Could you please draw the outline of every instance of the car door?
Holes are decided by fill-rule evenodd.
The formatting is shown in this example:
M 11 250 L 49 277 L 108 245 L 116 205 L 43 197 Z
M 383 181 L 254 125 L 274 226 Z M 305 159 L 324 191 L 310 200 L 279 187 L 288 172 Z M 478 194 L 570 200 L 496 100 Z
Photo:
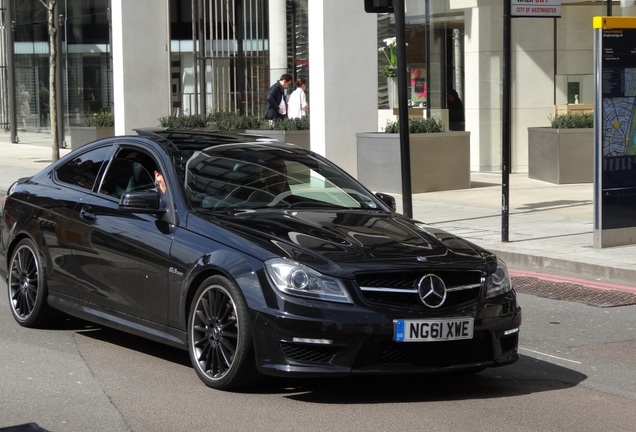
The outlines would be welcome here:
M 74 210 L 79 202 L 93 189 L 100 172 L 112 150 L 112 146 L 106 145 L 101 147 L 79 154 L 54 170 L 47 182 L 34 185 L 32 201 L 38 207 L 34 219 L 38 221 L 42 238 L 42 244 L 46 245 L 48 256 L 46 260 L 50 267 L 47 277 L 47 287 L 52 292 L 59 293 L 72 297 L 78 296 L 75 272 L 75 263 L 72 250 L 83 247 L 84 234 L 73 221 Z
M 145 188 L 154 188 L 152 171 L 159 165 L 151 154 L 136 147 L 122 147 L 110 162 L 97 192 L 85 196 L 76 211 L 77 224 L 88 233 L 88 247 L 74 250 L 76 261 L 80 299 L 111 311 L 119 316 L 128 315 L 161 324 L 167 324 L 167 299 L 169 256 L 173 237 L 170 224 L 161 220 L 160 216 L 152 214 L 135 214 L 118 210 L 119 197 L 124 193 Z M 166 205 L 170 205 L 169 194 L 165 194 Z

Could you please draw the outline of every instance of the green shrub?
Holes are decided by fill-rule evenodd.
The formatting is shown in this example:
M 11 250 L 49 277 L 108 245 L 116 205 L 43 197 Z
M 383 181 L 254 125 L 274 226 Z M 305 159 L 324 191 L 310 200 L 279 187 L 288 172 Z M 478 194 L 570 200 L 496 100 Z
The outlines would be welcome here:
M 162 117 L 158 119 L 161 127 L 176 128 L 200 128 L 220 131 L 239 130 L 309 130 L 309 116 L 298 119 L 284 119 L 275 121 L 271 121 L 254 116 L 248 116 L 242 115 L 238 112 L 224 112 L 220 111 L 204 115 L 200 114 Z
M 409 133 L 435 133 L 444 132 L 444 127 L 442 122 L 433 118 L 409 118 Z M 399 121 L 395 122 L 391 121 L 387 121 L 387 124 L 385 130 L 386 133 L 399 133 Z
M 173 128 L 206 128 L 208 125 L 208 118 L 206 115 L 198 114 L 193 115 L 175 116 L 168 116 L 159 118 L 160 126 L 164 127 Z
M 294 130 L 310 130 L 310 125 L 309 116 L 305 116 L 300 118 L 294 119 L 284 119 L 270 122 L 268 121 L 263 122 L 263 125 L 258 129 L 279 130 L 283 130 L 287 131 Z
M 573 114 L 562 114 L 555 117 L 548 117 L 551 123 L 551 127 L 560 129 L 583 128 L 593 128 L 594 122 L 594 118 L 593 113 L 577 113 Z
M 86 117 L 84 121 L 84 126 L 89 127 L 110 127 L 114 126 L 114 116 L 110 109 L 111 108 L 103 108 L 98 112 Z
M 208 126 L 221 131 L 233 130 L 259 129 L 263 120 L 253 116 L 246 116 L 242 115 L 238 112 L 220 112 L 222 111 L 208 114 Z

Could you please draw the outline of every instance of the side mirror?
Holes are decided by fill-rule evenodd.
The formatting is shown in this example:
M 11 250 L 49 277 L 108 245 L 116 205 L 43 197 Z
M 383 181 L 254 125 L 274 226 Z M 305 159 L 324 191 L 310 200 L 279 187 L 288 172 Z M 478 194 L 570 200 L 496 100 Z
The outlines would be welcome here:
M 375 196 L 386 205 L 393 211 L 397 211 L 396 202 L 395 198 L 393 196 L 383 193 L 376 193 Z
M 140 191 L 138 192 L 132 192 L 126 193 L 121 197 L 118 208 L 121 211 L 132 213 L 160 213 L 165 212 L 161 205 L 161 200 L 159 192 L 155 191 Z

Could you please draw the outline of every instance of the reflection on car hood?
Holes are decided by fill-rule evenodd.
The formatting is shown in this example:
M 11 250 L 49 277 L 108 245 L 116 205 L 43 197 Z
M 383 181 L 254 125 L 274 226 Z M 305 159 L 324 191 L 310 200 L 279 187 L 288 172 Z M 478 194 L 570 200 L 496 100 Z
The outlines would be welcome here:
M 277 254 L 316 266 L 336 266 L 350 270 L 372 270 L 378 261 L 395 268 L 421 267 L 423 263 L 442 266 L 452 263 L 454 268 L 466 266 L 483 266 L 486 257 L 493 261 L 493 255 L 475 245 L 441 230 L 432 228 L 399 215 L 368 211 L 305 211 L 299 210 L 277 211 L 267 211 L 255 210 L 213 216 L 215 221 L 227 229 Z

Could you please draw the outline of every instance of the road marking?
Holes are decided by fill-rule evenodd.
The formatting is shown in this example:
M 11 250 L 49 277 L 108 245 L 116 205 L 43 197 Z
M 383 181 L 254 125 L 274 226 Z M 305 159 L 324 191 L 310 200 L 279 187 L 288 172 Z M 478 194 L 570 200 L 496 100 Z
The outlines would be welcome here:
M 537 351 L 519 347 L 521 348 L 518 349 L 530 352 L 536 354 L 556 359 L 560 360 L 577 364 L 582 364 L 582 362 L 577 361 L 564 358 Z
M 580 285 L 585 287 L 596 288 L 608 291 L 621 291 L 636 294 L 636 287 L 609 283 L 597 281 L 593 281 L 572 277 L 545 274 L 528 271 L 510 270 L 510 275 L 514 277 L 532 277 L 546 281 L 567 283 Z

